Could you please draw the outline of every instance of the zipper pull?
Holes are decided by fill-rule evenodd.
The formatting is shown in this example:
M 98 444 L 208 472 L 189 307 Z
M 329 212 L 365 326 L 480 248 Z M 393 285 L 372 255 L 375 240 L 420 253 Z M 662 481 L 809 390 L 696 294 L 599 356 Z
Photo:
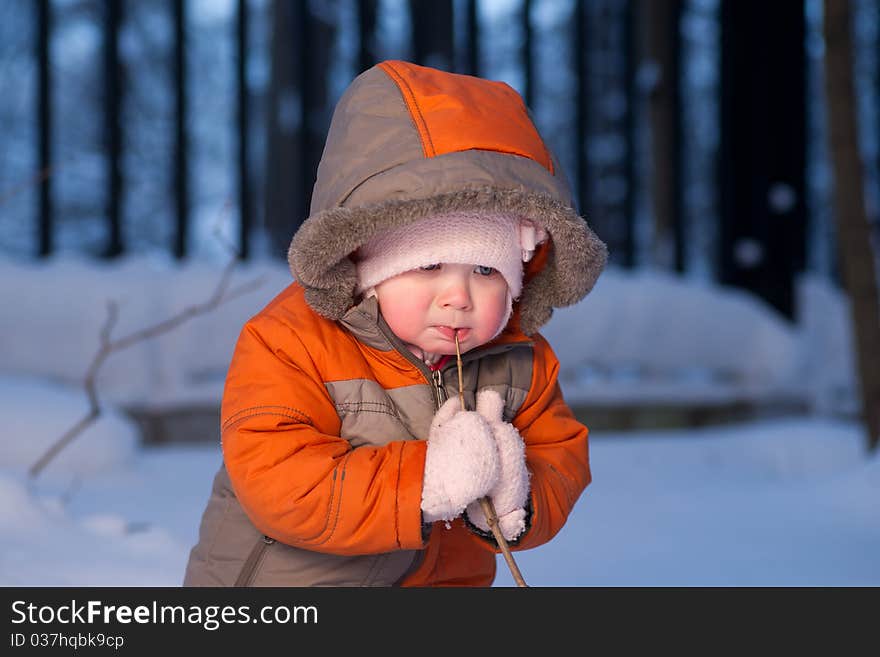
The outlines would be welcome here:
M 439 368 L 432 372 L 432 377 L 434 385 L 435 401 L 438 410 L 446 400 L 447 396 L 443 383 L 442 373 Z

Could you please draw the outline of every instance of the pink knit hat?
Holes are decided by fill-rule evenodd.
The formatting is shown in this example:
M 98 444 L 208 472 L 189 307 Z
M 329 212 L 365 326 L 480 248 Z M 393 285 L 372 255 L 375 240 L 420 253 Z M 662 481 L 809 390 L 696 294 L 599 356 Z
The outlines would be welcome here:
M 506 279 L 512 299 L 518 298 L 522 290 L 523 263 L 530 260 L 537 245 L 546 239 L 546 232 L 530 220 L 500 213 L 456 211 L 452 213 L 424 218 L 413 223 L 388 230 L 376 235 L 359 249 L 356 256 L 359 294 L 398 274 L 427 265 L 443 263 L 459 263 L 494 267 Z

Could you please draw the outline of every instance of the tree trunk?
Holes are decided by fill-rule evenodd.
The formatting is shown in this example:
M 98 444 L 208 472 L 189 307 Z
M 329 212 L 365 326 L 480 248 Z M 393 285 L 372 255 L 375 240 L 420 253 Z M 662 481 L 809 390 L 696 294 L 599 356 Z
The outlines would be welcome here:
M 480 76 L 480 26 L 477 5 L 477 0 L 467 0 L 466 12 L 467 30 L 467 49 L 466 66 L 464 72 L 469 75 L 476 76 Z
M 123 83 L 122 61 L 119 50 L 120 27 L 123 21 L 121 4 L 108 0 L 104 4 L 104 40 L 103 44 L 104 68 L 104 119 L 107 177 L 106 219 L 108 236 L 102 255 L 109 258 L 114 258 L 122 254 L 124 250 L 121 225 L 123 185 L 122 172 L 122 156 L 123 140 L 121 116 Z
M 676 251 L 681 248 L 676 239 L 679 232 L 677 225 L 676 191 L 678 167 L 676 149 L 677 83 L 675 47 L 677 20 L 680 11 L 678 0 L 643 0 L 639 3 L 643 46 L 642 68 L 649 67 L 651 86 L 648 92 L 651 150 L 651 186 L 652 210 L 654 227 L 651 254 L 652 263 L 663 270 L 681 269 L 681 258 Z
M 274 0 L 271 5 L 272 27 L 271 50 L 271 74 L 268 91 L 265 211 L 264 220 L 272 255 L 282 258 L 291 237 L 291 222 L 298 208 L 296 197 L 295 173 L 298 169 L 297 136 L 301 119 L 297 114 L 299 107 L 297 96 L 295 62 L 290 55 L 291 45 L 295 39 L 292 3 L 281 0 Z
M 577 99 L 575 177 L 578 202 L 578 211 L 584 216 L 590 216 L 590 196 L 589 183 L 590 179 L 589 160 L 587 155 L 590 118 L 590 81 L 589 77 L 590 65 L 590 51 L 588 47 L 588 14 L 585 0 L 577 0 L 574 12 L 574 44 L 573 53 L 574 63 L 572 67 L 576 74 L 576 95 Z
M 849 0 L 824 0 L 825 77 L 831 153 L 834 175 L 834 195 L 839 259 L 843 280 L 849 295 L 856 350 L 857 369 L 860 382 L 863 416 L 866 427 L 869 450 L 876 449 L 880 435 L 880 313 L 875 266 L 864 196 L 863 170 L 858 145 L 856 102 L 854 86 L 850 4 Z
M 273 29 L 271 51 L 272 71 L 268 94 L 268 127 L 265 220 L 272 254 L 284 257 L 293 234 L 309 214 L 309 202 L 329 120 L 327 75 L 335 34 L 335 27 L 323 17 L 310 14 L 311 4 L 306 1 L 274 0 L 272 4 Z M 323 9 L 333 8 L 331 3 L 323 3 Z
M 376 27 L 379 8 L 379 0 L 358 0 L 358 18 L 359 40 L 358 63 L 358 73 L 362 72 L 373 66 L 378 60 L 376 46 Z
M 48 174 L 52 165 L 52 107 L 53 103 L 51 77 L 51 32 L 53 15 L 49 0 L 40 0 L 36 7 L 37 15 L 36 25 L 37 35 L 37 43 L 36 52 L 38 64 L 38 79 L 36 103 L 38 107 L 38 135 L 37 158 L 41 174 L 45 176 L 39 187 L 39 237 L 37 254 L 41 257 L 49 256 L 53 252 L 54 242 L 53 236 L 54 216 L 52 188 L 53 180 Z
M 174 0 L 172 7 L 174 19 L 174 62 L 173 66 L 175 109 L 175 143 L 173 165 L 174 174 L 172 191 L 176 201 L 176 227 L 173 248 L 173 252 L 176 258 L 181 259 L 187 255 L 189 225 L 189 162 L 188 125 L 187 56 L 187 7 L 184 0 Z
M 301 90 L 301 112 L 304 119 L 300 133 L 299 147 L 301 151 L 300 166 L 300 210 L 292 227 L 294 231 L 309 216 L 311 198 L 318 165 L 321 157 L 333 109 L 329 86 L 329 72 L 334 55 L 334 46 L 337 28 L 335 23 L 336 1 L 325 0 L 320 4 L 321 10 L 313 14 L 314 5 L 307 0 L 300 0 L 298 28 L 300 36 L 299 45 L 294 55 L 299 63 L 298 85 Z
M 522 95 L 525 103 L 529 110 L 534 110 L 535 72 L 535 58 L 532 19 L 532 0 L 523 0 L 521 12 L 522 40 L 521 50 L 522 66 L 524 76 Z
M 453 0 L 409 0 L 412 30 L 412 47 L 413 57 L 416 63 L 433 67 L 452 72 L 454 65 Z
M 740 287 L 757 295 L 789 319 L 795 318 L 795 277 L 803 268 L 806 234 L 806 92 L 805 17 L 803 1 L 793 0 L 763 3 L 721 0 L 721 46 L 720 145 L 718 162 L 720 223 L 717 237 L 719 283 Z
M 236 101 L 237 149 L 237 185 L 239 210 L 238 257 L 246 260 L 250 254 L 250 241 L 252 214 L 250 147 L 249 131 L 250 121 L 249 89 L 247 79 L 247 57 L 249 50 L 249 12 L 247 0 L 237 0 L 235 34 L 236 46 L 235 63 L 237 96 Z

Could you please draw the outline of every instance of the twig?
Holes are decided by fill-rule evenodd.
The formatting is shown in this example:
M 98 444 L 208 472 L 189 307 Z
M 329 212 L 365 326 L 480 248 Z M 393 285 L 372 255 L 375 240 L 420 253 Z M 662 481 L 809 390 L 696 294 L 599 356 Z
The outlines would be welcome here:
M 498 518 L 492 502 L 488 495 L 479 500 L 480 505 L 489 526 L 515 581 L 519 587 L 528 587 L 514 559 L 508 544 L 499 526 Z M 458 373 L 459 395 L 462 410 L 465 409 L 463 386 L 462 362 L 457 329 L 454 334 L 455 340 Z
M 463 370 L 458 333 L 457 328 L 454 333 L 456 350 L 458 381 L 458 386 L 460 405 L 461 409 L 465 411 L 465 402 L 463 388 Z
M 52 174 L 53 169 L 50 165 L 33 174 L 27 179 L 10 188 L 3 190 L 0 194 L 0 206 L 4 205 L 30 187 L 45 182 Z
M 57 439 L 29 469 L 29 477 L 33 479 L 69 444 L 101 415 L 102 409 L 96 390 L 97 375 L 107 358 L 112 354 L 140 342 L 168 332 L 196 316 L 204 314 L 224 303 L 253 290 L 264 282 L 261 277 L 229 290 L 229 283 L 233 270 L 237 263 L 237 254 L 233 254 L 223 271 L 215 289 L 207 301 L 187 307 L 177 314 L 167 319 L 114 340 L 110 337 L 118 318 L 118 304 L 112 300 L 108 302 L 107 317 L 99 335 L 99 347 L 87 370 L 83 383 L 89 403 L 88 413 Z

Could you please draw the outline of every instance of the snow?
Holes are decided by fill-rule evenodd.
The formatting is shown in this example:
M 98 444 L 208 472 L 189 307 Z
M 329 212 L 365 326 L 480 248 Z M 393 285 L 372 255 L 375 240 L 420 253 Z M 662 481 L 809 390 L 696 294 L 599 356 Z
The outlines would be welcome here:
M 880 544 L 880 457 L 865 455 L 862 435 L 853 424 L 818 420 L 783 420 L 685 432 L 641 432 L 635 435 L 613 434 L 595 437 L 591 446 L 591 465 L 594 478 L 561 532 L 545 546 L 515 555 L 528 584 L 550 586 L 876 586 L 880 581 L 880 564 L 875 553 Z M 514 580 L 500 563 L 496 585 L 511 586 Z
M 571 401 L 586 400 L 609 402 L 639 398 L 656 401 L 776 398 L 799 398 L 826 411 L 851 410 L 854 392 L 848 311 L 840 292 L 823 280 L 805 276 L 799 286 L 799 323 L 790 324 L 747 293 L 657 272 L 627 271 L 609 266 L 584 302 L 557 311 L 543 333 L 563 358 L 566 392 Z M 100 265 L 75 256 L 58 256 L 43 264 L 0 259 L 0 295 L 8 321 L 0 322 L 0 373 L 42 377 L 78 386 L 98 346 L 98 338 L 111 299 L 119 304 L 119 318 L 112 337 L 120 337 L 207 300 L 217 285 L 222 266 L 199 261 L 182 263 L 162 258 L 130 257 Z M 260 286 L 163 335 L 110 356 L 98 378 L 101 397 L 116 405 L 163 407 L 216 402 L 240 326 L 290 282 L 290 273 L 282 263 L 257 261 L 237 268 L 230 282 L 231 289 L 256 281 Z
M 103 263 L 73 256 L 59 256 L 44 264 L 0 259 L 0 297 L 4 302 L 4 316 L 12 319 L 0 322 L 0 372 L 43 377 L 78 387 L 99 346 L 99 334 L 107 318 L 108 301 L 117 302 L 119 318 L 110 337 L 119 338 L 170 317 L 192 305 L 207 302 L 219 283 L 222 265 L 198 261 L 182 264 L 165 258 L 132 257 Z M 277 263 L 254 263 L 238 267 L 231 279 L 229 289 L 255 282 L 261 283 L 254 291 L 233 299 L 163 335 L 138 343 L 111 356 L 101 370 L 97 385 L 102 399 L 121 405 L 177 406 L 216 400 L 222 390 L 223 378 L 241 326 L 292 279 L 288 269 Z
M 853 406 L 846 306 L 838 291 L 820 280 L 803 281 L 801 322 L 788 323 L 746 294 L 660 274 L 608 270 L 587 300 L 554 316 L 545 333 L 561 358 L 563 389 L 568 400 L 626 404 L 648 398 L 668 402 L 800 396 L 811 403 L 811 414 L 696 429 L 591 433 L 592 479 L 562 531 L 549 544 L 515 555 L 524 576 L 531 586 L 875 586 L 880 584 L 880 456 L 867 452 L 861 427 L 849 417 L 832 411 Z M 136 426 L 123 411 L 127 404 L 179 405 L 216 402 L 240 325 L 289 282 L 289 273 L 280 264 L 255 263 L 238 269 L 232 286 L 263 276 L 261 287 L 148 342 L 110 356 L 97 386 L 105 412 L 34 480 L 26 474 L 38 456 L 89 409 L 80 381 L 94 353 L 108 298 L 121 301 L 117 337 L 210 297 L 220 266 L 131 258 L 109 266 L 61 257 L 41 265 L 0 260 L 0 296 L 4 307 L 0 331 L 0 412 L 4 418 L 0 455 L 0 586 L 178 586 L 221 455 L 217 440 L 191 445 L 143 446 Z M 514 585 L 503 559 L 499 558 L 497 586 Z

